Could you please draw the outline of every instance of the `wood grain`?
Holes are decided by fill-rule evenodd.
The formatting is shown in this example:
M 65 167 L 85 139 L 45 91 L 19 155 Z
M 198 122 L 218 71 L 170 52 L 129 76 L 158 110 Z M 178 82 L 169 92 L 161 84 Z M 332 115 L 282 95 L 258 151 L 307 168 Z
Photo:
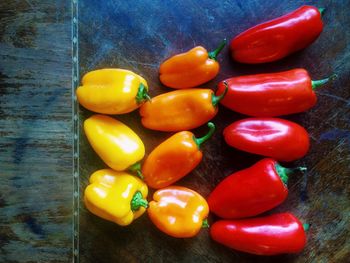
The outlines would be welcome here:
M 72 173 L 71 80 L 70 1 L 6 1 L 0 1 L 0 168 L 0 262 L 68 262 L 72 257 Z
M 306 68 L 315 80 L 335 73 L 339 75 L 338 79 L 317 91 L 319 100 L 317 106 L 307 112 L 286 117 L 305 126 L 311 135 L 312 147 L 307 157 L 291 165 L 305 165 L 310 169 L 306 175 L 297 174 L 290 179 L 290 194 L 285 203 L 270 212 L 291 211 L 303 221 L 311 224 L 306 248 L 300 255 L 286 255 L 274 257 L 258 257 L 230 250 L 210 240 L 207 230 L 202 230 L 197 237 L 189 239 L 174 239 L 158 231 L 145 215 L 130 226 L 123 228 L 95 217 L 87 211 L 82 204 L 80 220 L 80 257 L 82 262 L 288 262 L 345 262 L 350 255 L 349 224 L 350 209 L 349 196 L 350 140 L 349 106 L 350 92 L 348 87 L 350 83 L 349 73 L 350 35 L 344 27 L 350 24 L 349 7 L 345 1 L 306 1 L 327 8 L 324 16 L 325 30 L 314 44 L 302 51 L 276 63 L 252 66 L 235 63 L 230 59 L 227 47 L 219 57 L 221 71 L 217 78 L 202 87 L 214 88 L 218 81 L 231 76 L 264 72 L 274 72 L 299 67 Z M 305 1 L 143 1 L 136 2 L 122 1 L 105 1 L 103 5 L 93 0 L 80 0 L 80 36 L 80 70 L 82 75 L 90 70 L 107 67 L 120 67 L 135 71 L 146 78 L 153 96 L 170 90 L 159 84 L 158 71 L 160 62 L 174 54 L 185 51 L 196 45 L 202 45 L 211 50 L 225 37 L 230 38 L 253 25 L 284 14 L 302 5 Z M 244 117 L 221 107 L 214 121 L 218 128 L 213 138 L 203 146 L 204 159 L 197 169 L 178 183 L 196 190 L 205 196 L 229 173 L 247 167 L 261 158 L 240 152 L 228 147 L 222 139 L 222 129 L 233 121 Z M 134 113 L 116 117 L 131 126 L 144 141 L 148 153 L 169 134 L 150 131 L 142 127 L 138 113 Z M 88 178 L 92 172 L 105 166 L 88 145 L 85 136 L 81 133 L 81 192 L 86 187 Z M 82 121 L 93 113 L 81 109 L 80 116 Z M 194 129 L 195 134 L 202 135 L 207 128 Z M 210 222 L 217 219 L 210 215 Z
M 306 248 L 300 255 L 285 255 L 274 257 L 258 257 L 230 250 L 213 242 L 209 237 L 207 230 L 202 230 L 197 237 L 189 239 L 174 239 L 158 231 L 145 215 L 128 227 L 123 228 L 90 215 L 81 202 L 80 227 L 80 262 L 312 262 L 346 262 L 350 255 L 349 225 L 350 215 L 349 179 L 350 163 L 350 119 L 349 115 L 350 95 L 350 32 L 348 28 L 350 7 L 347 0 L 331 1 L 206 1 L 112 1 L 79 0 L 79 25 L 80 71 L 81 75 L 93 69 L 107 67 L 121 67 L 135 71 L 147 79 L 153 96 L 168 91 L 158 81 L 158 68 L 161 60 L 197 45 L 212 49 L 225 37 L 230 38 L 251 26 L 286 13 L 306 3 L 326 7 L 324 31 L 316 42 L 306 49 L 279 62 L 255 66 L 242 65 L 231 61 L 227 47 L 219 57 L 221 68 L 219 76 L 202 87 L 214 88 L 218 81 L 231 76 L 264 72 L 273 72 L 304 66 L 316 80 L 336 72 L 339 78 L 317 91 L 319 104 L 308 112 L 286 117 L 306 127 L 312 139 L 312 146 L 308 156 L 291 165 L 306 165 L 309 169 L 307 175 L 297 174 L 290 179 L 290 194 L 285 203 L 270 212 L 291 211 L 303 221 L 311 224 Z M 72 181 L 71 24 L 71 1 L 25 0 L 12 1 L 4 0 L 0 2 L 0 241 L 0 262 L 66 262 L 72 259 L 72 208 L 73 188 Z M 204 160 L 196 170 L 178 183 L 196 190 L 205 196 L 228 174 L 251 165 L 261 158 L 229 148 L 222 139 L 221 132 L 227 124 L 245 117 L 220 107 L 220 112 L 214 120 L 219 131 L 203 146 Z M 80 190 L 83 191 L 92 172 L 105 166 L 92 150 L 82 132 L 80 138 Z M 144 141 L 148 153 L 170 134 L 146 130 L 141 126 L 138 112 L 117 117 L 134 129 Z M 80 108 L 80 123 L 93 113 Z M 198 135 L 205 133 L 206 127 L 193 130 Z M 217 219 L 210 215 L 211 222 Z

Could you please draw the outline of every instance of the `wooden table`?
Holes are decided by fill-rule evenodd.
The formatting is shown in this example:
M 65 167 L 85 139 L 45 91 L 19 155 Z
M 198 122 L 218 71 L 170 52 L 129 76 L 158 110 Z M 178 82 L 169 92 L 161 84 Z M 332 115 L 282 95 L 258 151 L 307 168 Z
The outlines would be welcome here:
M 73 91 L 79 77 L 90 70 L 106 67 L 118 67 L 130 69 L 144 76 L 147 80 L 153 96 L 168 91 L 158 81 L 158 68 L 161 61 L 174 54 L 185 51 L 199 44 L 211 50 L 225 37 L 230 38 L 253 25 L 279 16 L 297 8 L 305 1 L 160 1 L 113 1 L 73 0 L 11 1 L 5 0 L 0 3 L 0 222 L 0 262 L 67 262 L 73 260 L 84 262 L 345 262 L 350 255 L 349 221 L 350 217 L 349 185 L 350 165 L 350 118 L 349 114 L 350 94 L 350 30 L 349 1 L 307 1 L 305 2 L 327 8 L 323 18 L 325 28 L 318 40 L 306 49 L 278 62 L 256 66 L 237 64 L 230 59 L 227 47 L 218 58 L 222 69 L 217 78 L 202 87 L 214 88 L 217 82 L 228 77 L 246 74 L 281 71 L 297 67 L 305 67 L 316 80 L 336 72 L 339 77 L 328 85 L 317 90 L 318 100 L 317 106 L 307 112 L 286 117 L 304 126 L 310 132 L 311 148 L 307 157 L 289 165 L 306 165 L 309 172 L 291 177 L 289 185 L 290 193 L 286 202 L 269 213 L 291 211 L 303 221 L 312 224 L 308 236 L 308 245 L 301 254 L 272 257 L 259 257 L 230 250 L 213 242 L 209 237 L 207 230 L 202 230 L 197 237 L 189 239 L 174 239 L 158 231 L 145 215 L 126 228 L 104 221 L 90 214 L 80 201 L 89 176 L 95 170 L 105 167 L 89 146 L 80 126 L 84 119 L 93 114 L 83 109 L 77 109 Z M 231 122 L 246 117 L 221 107 L 213 121 L 217 124 L 217 133 L 203 148 L 204 158 L 196 170 L 178 183 L 196 190 L 205 196 L 228 174 L 251 165 L 261 158 L 227 147 L 222 138 L 222 129 Z M 155 132 L 142 128 L 138 112 L 118 117 L 136 131 L 144 141 L 147 153 L 170 134 Z M 198 135 L 205 133 L 205 126 L 193 131 Z M 74 139 L 74 132 L 80 131 L 78 137 Z M 77 39 L 72 38 L 78 28 Z M 211 215 L 208 220 L 215 221 L 215 217 Z M 78 118 L 74 119 L 75 110 Z

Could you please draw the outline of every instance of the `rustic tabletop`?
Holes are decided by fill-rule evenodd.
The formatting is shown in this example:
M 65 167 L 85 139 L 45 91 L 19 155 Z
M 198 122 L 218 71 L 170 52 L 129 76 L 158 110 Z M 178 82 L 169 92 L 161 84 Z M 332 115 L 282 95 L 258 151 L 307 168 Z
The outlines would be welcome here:
M 348 0 L 336 1 L 194 1 L 99 1 L 95 0 L 13 1 L 0 1 L 0 226 L 0 262 L 66 262 L 74 260 L 81 262 L 336 262 L 347 262 L 350 255 L 350 198 L 349 176 L 350 172 L 350 30 L 350 4 Z M 291 176 L 289 184 L 290 193 L 286 201 L 269 213 L 290 211 L 311 225 L 308 235 L 308 245 L 301 254 L 270 257 L 259 257 L 231 250 L 212 241 L 206 229 L 201 230 L 198 236 L 188 239 L 177 239 L 167 236 L 156 229 L 146 215 L 124 228 L 103 220 L 89 213 L 82 202 L 82 194 L 91 173 L 105 166 L 92 150 L 82 132 L 81 123 L 93 113 L 77 106 L 74 96 L 75 87 L 84 73 L 97 68 L 118 67 L 134 71 L 147 79 L 152 96 L 168 91 L 158 80 L 158 69 L 161 61 L 170 56 L 187 50 L 199 44 L 213 50 L 223 38 L 231 38 L 251 26 L 292 11 L 305 3 L 327 8 L 323 17 L 324 29 L 317 41 L 304 50 L 277 62 L 259 65 L 245 65 L 233 62 L 226 47 L 218 58 L 221 68 L 219 75 L 212 81 L 202 86 L 214 89 L 217 82 L 229 77 L 255 73 L 274 72 L 300 67 L 307 69 L 315 80 L 337 73 L 338 78 L 317 91 L 318 104 L 307 112 L 284 117 L 302 125 L 308 130 L 311 140 L 311 149 L 306 157 L 288 165 L 302 165 L 308 167 L 307 173 Z M 228 174 L 251 165 L 261 158 L 229 148 L 222 139 L 222 129 L 230 123 L 245 117 L 221 107 L 213 121 L 217 126 L 217 133 L 203 147 L 204 160 L 192 173 L 176 184 L 192 188 L 205 196 Z M 118 117 L 136 131 L 144 141 L 147 153 L 171 134 L 151 131 L 142 128 L 138 111 Z M 207 128 L 201 127 L 192 132 L 201 136 Z M 210 214 L 209 223 L 217 219 Z

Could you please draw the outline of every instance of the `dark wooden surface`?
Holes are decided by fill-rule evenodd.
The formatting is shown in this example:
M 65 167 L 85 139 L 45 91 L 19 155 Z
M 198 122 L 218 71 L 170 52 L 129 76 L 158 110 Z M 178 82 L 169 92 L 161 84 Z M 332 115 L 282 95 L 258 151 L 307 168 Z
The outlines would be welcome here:
M 91 70 L 106 67 L 120 67 L 132 70 L 147 78 L 153 96 L 169 90 L 158 82 L 158 68 L 161 60 L 200 44 L 211 50 L 225 37 L 230 38 L 248 27 L 283 14 L 307 3 L 328 8 L 324 16 L 325 28 L 318 40 L 309 48 L 278 62 L 256 66 L 241 65 L 231 61 L 227 47 L 219 57 L 222 67 L 218 77 L 204 86 L 213 89 L 218 81 L 231 76 L 264 72 L 273 72 L 298 67 L 306 68 L 315 80 L 337 72 L 338 79 L 318 90 L 318 104 L 311 111 L 287 117 L 304 126 L 310 133 L 312 145 L 308 156 L 290 165 L 305 165 L 310 169 L 306 175 L 297 174 L 290 179 L 290 194 L 284 204 L 270 212 L 291 211 L 303 221 L 311 224 L 306 248 L 300 255 L 285 255 L 274 257 L 258 257 L 230 250 L 211 241 L 207 230 L 202 230 L 197 237 L 189 239 L 174 239 L 158 231 L 145 215 L 128 227 L 120 227 L 91 215 L 80 203 L 80 262 L 335 262 L 347 262 L 350 255 L 349 227 L 350 209 L 349 197 L 350 145 L 350 120 L 349 116 L 350 92 L 350 31 L 349 1 L 194 1 L 117 1 L 79 0 L 79 62 L 81 75 Z M 71 1 L 5 1 L 0 3 L 0 185 L 0 262 L 67 262 L 72 260 L 72 204 L 73 190 L 72 181 L 71 26 Z M 178 183 L 196 190 L 205 196 L 229 173 L 249 166 L 261 158 L 234 150 L 225 145 L 221 133 L 226 125 L 245 116 L 221 108 L 214 120 L 218 128 L 217 134 L 203 147 L 204 159 L 196 170 Z M 80 139 L 80 191 L 85 188 L 89 175 L 94 171 L 105 166 L 94 153 L 81 132 Z M 147 153 L 171 134 L 150 131 L 141 127 L 138 112 L 117 117 L 138 132 L 145 143 Z M 80 109 L 80 122 L 92 114 L 88 110 Z M 199 136 L 205 132 L 205 127 L 194 130 Z M 217 219 L 210 215 L 210 222 Z
M 235 75 L 277 71 L 298 67 L 306 68 L 315 80 L 336 72 L 340 77 L 331 84 L 318 90 L 318 105 L 308 112 L 287 117 L 303 125 L 310 133 L 312 146 L 308 155 L 294 164 L 307 166 L 309 170 L 306 175 L 297 174 L 290 179 L 290 194 L 285 203 L 272 211 L 291 211 L 303 221 L 311 224 L 306 248 L 300 255 L 287 255 L 275 257 L 257 257 L 230 250 L 211 241 L 207 230 L 202 230 L 197 237 L 189 239 L 174 239 L 158 231 L 145 215 L 129 227 L 122 228 L 93 216 L 82 207 L 80 221 L 80 258 L 82 262 L 287 262 L 345 262 L 349 256 L 349 152 L 350 148 L 349 113 L 349 74 L 350 36 L 345 27 L 350 24 L 349 1 L 313 1 L 326 8 L 324 17 L 325 29 L 319 39 L 307 49 L 279 62 L 257 66 L 240 65 L 231 61 L 226 47 L 219 58 L 222 68 L 218 77 L 203 87 L 214 88 L 219 80 Z M 169 90 L 158 82 L 158 70 L 160 62 L 172 55 L 199 45 L 212 49 L 225 37 L 229 38 L 257 23 L 279 16 L 300 6 L 304 1 L 146 1 L 105 1 L 81 0 L 79 24 L 80 35 L 80 75 L 94 69 L 108 67 L 120 67 L 135 71 L 147 79 L 153 96 Z M 218 127 L 217 134 L 203 147 L 204 159 L 196 170 L 178 183 L 196 190 L 205 196 L 229 173 L 253 164 L 259 157 L 239 152 L 226 146 L 221 135 L 224 127 L 233 121 L 245 117 L 221 108 L 214 121 Z M 139 115 L 135 113 L 116 117 L 128 124 L 142 137 L 148 152 L 170 134 L 148 131 L 141 126 Z M 106 166 L 95 156 L 82 133 L 81 138 L 81 192 L 86 185 L 89 175 L 97 169 Z M 88 111 L 81 109 L 81 121 L 92 114 Z M 195 134 L 201 135 L 205 131 L 204 127 L 194 130 Z M 211 221 L 216 219 L 210 216 Z

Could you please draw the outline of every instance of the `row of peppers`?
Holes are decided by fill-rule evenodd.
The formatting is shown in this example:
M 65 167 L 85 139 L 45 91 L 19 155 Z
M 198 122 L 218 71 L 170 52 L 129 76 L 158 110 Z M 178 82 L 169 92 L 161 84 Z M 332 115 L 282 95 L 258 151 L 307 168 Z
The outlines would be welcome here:
M 98 113 L 84 121 L 84 131 L 93 149 L 111 169 L 102 169 L 92 174 L 84 195 L 85 206 L 94 214 L 123 226 L 128 225 L 147 210 L 150 219 L 162 231 L 172 236 L 181 238 L 195 236 L 203 226 L 208 226 L 207 218 L 209 210 L 225 220 L 219 220 L 210 227 L 210 234 L 213 239 L 232 248 L 256 254 L 268 255 L 300 252 L 306 244 L 305 226 L 291 213 L 282 213 L 259 218 L 243 218 L 256 216 L 277 206 L 286 200 L 288 175 L 303 168 L 291 169 L 282 167 L 277 161 L 292 161 L 303 157 L 309 149 L 309 137 L 307 131 L 297 123 L 274 117 L 305 111 L 316 104 L 315 88 L 328 82 L 332 77 L 313 82 L 305 69 L 295 69 L 283 72 L 236 77 L 220 82 L 216 93 L 209 89 L 193 88 L 214 78 L 219 73 L 219 65 L 215 58 L 226 43 L 222 42 L 216 51 L 208 52 L 202 47 L 197 47 L 185 53 L 174 56 L 162 63 L 160 67 L 160 80 L 166 86 L 180 90 L 169 92 L 150 98 L 146 80 L 133 72 L 123 69 L 105 69 L 89 72 L 82 78 L 82 85 L 77 90 L 77 96 L 81 106 Z M 232 58 L 244 63 L 260 63 L 274 61 L 306 46 L 316 39 L 322 29 L 320 10 L 305 5 L 292 13 L 249 29 L 231 41 Z M 237 121 L 225 128 L 223 133 L 226 143 L 240 150 L 268 157 L 245 169 L 228 176 L 215 188 L 206 200 L 198 193 L 185 187 L 172 185 L 193 170 L 202 160 L 201 145 L 213 135 L 216 126 L 209 121 L 217 114 L 219 103 L 233 110 L 253 117 Z M 160 131 L 177 132 L 159 145 L 141 162 L 145 154 L 145 148 L 140 138 L 127 126 L 114 118 L 100 114 L 124 114 L 140 108 L 141 121 L 144 127 Z M 190 130 L 198 127 L 207 123 L 210 132 L 198 139 Z M 148 186 L 157 190 L 151 202 L 147 202 Z M 273 37 L 278 32 L 283 41 L 276 44 Z M 301 30 L 306 34 L 294 33 Z M 292 37 L 294 41 L 285 42 Z M 135 177 L 134 172 L 141 178 Z

